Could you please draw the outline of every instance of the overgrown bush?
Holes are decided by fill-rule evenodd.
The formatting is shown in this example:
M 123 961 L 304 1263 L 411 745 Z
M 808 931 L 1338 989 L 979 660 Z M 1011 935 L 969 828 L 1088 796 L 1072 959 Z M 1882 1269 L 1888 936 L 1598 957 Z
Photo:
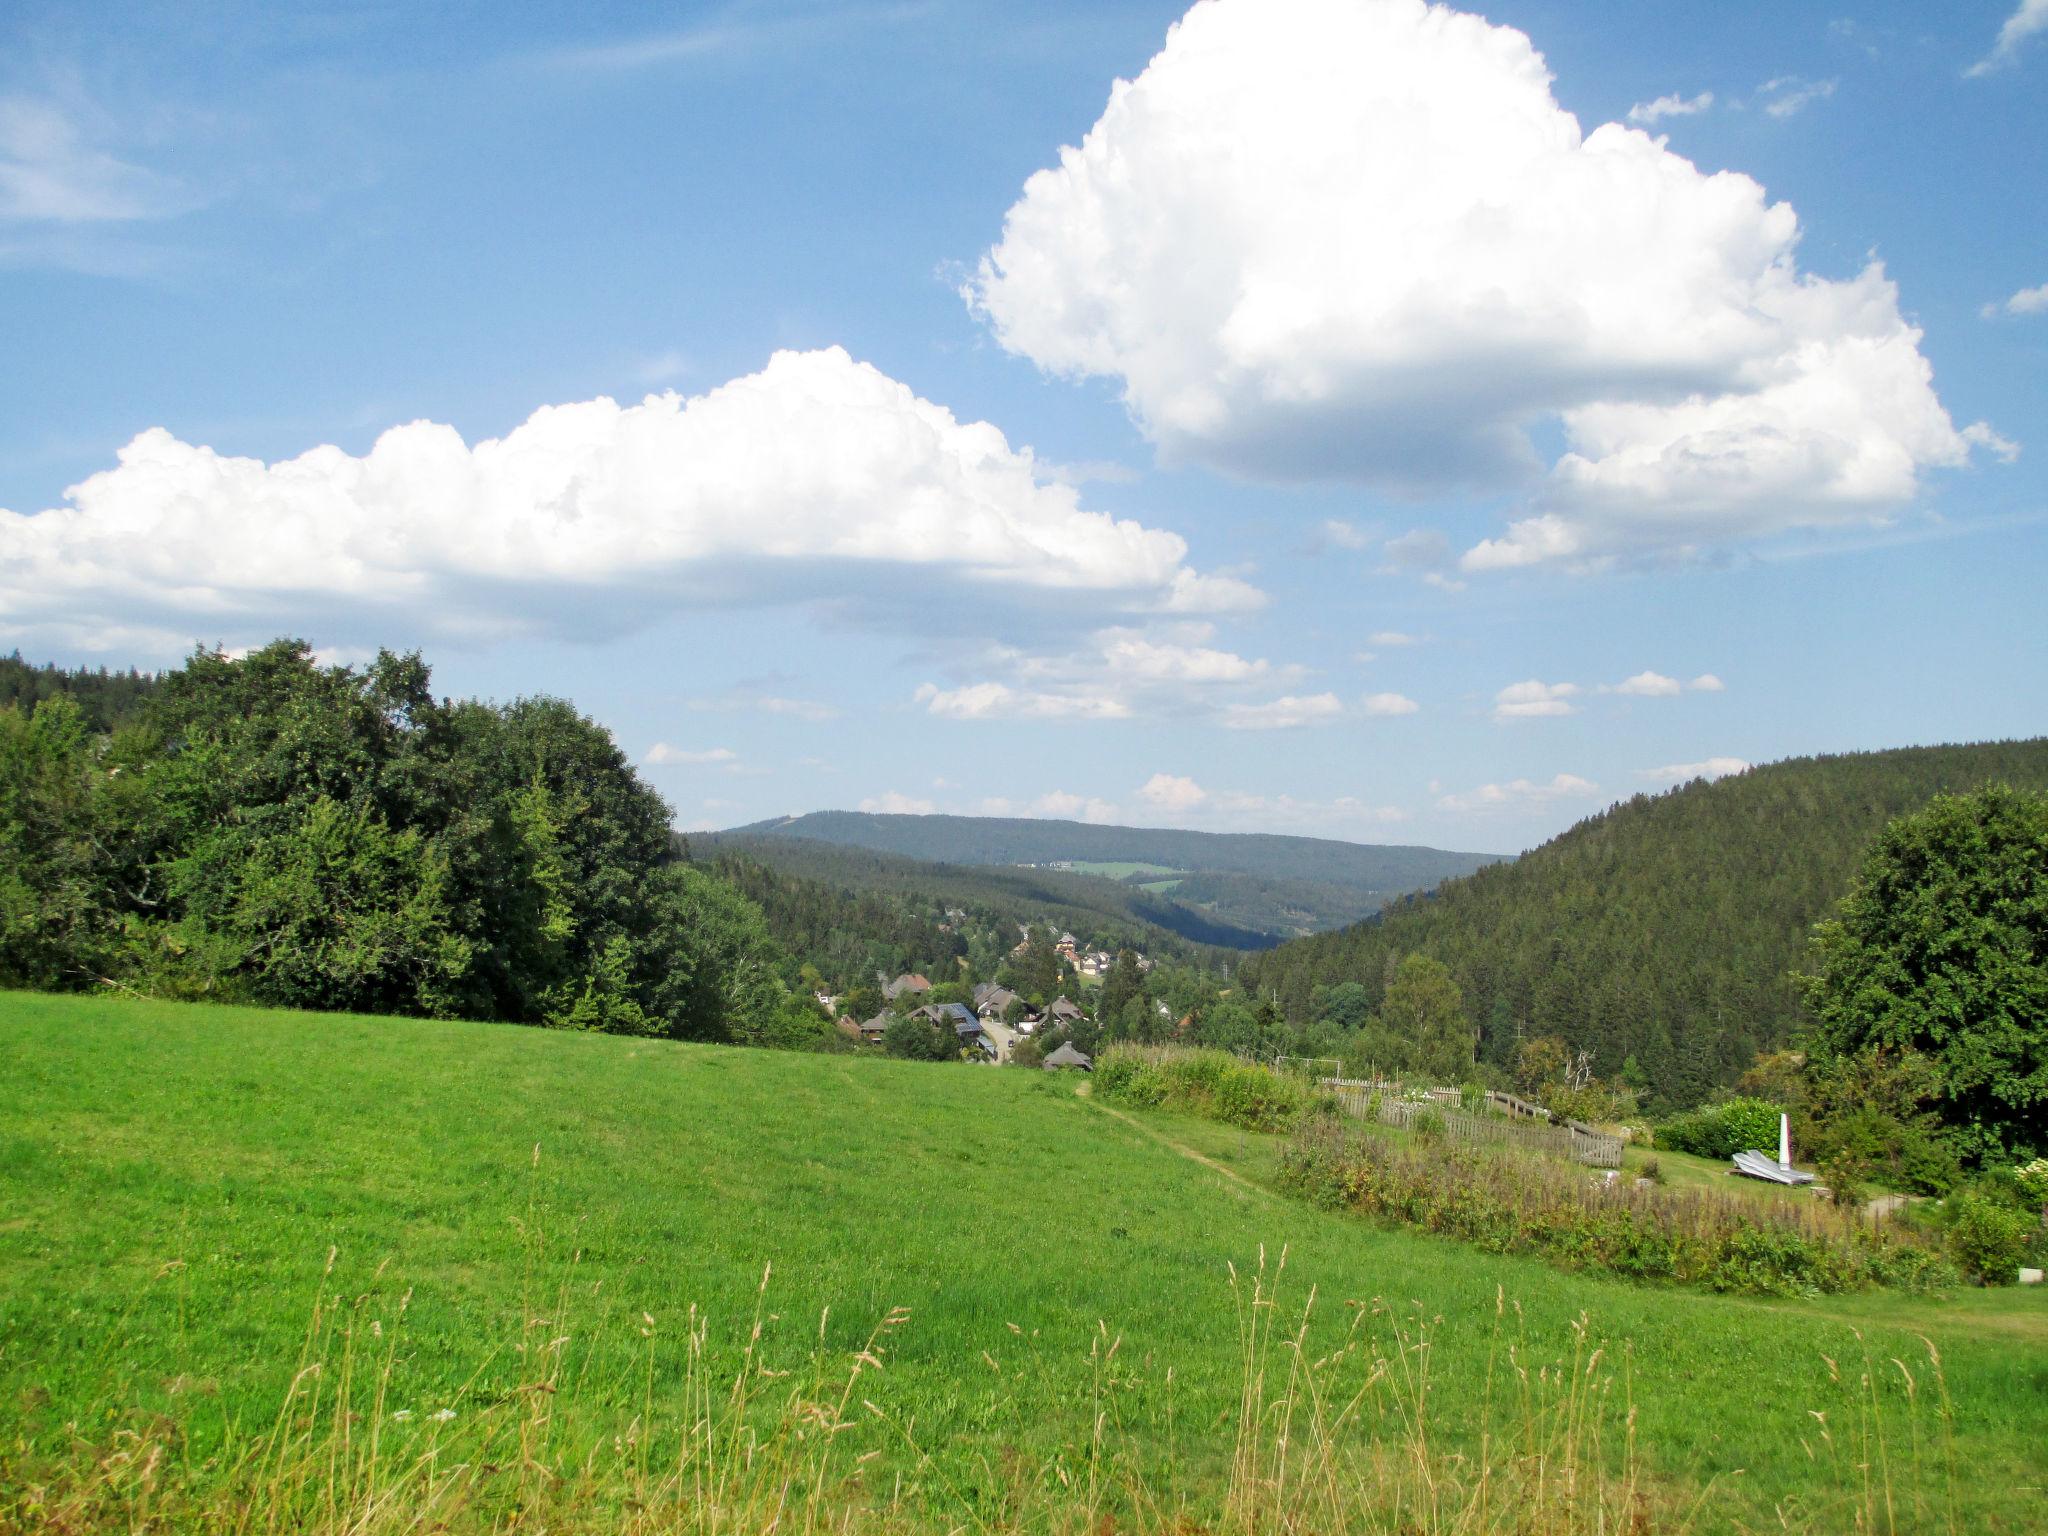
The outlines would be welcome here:
M 2027 1254 L 2029 1238 L 2038 1225 L 2027 1213 L 1977 1190 L 1965 1190 L 1948 1200 L 1948 1248 L 1959 1265 L 1987 1285 L 2011 1284 Z
M 1170 1106 L 1255 1131 L 1278 1132 L 1293 1126 L 1321 1098 L 1306 1082 L 1217 1050 L 1162 1047 L 1115 1046 L 1104 1052 L 1095 1065 L 1092 1090 L 1101 1097 L 1140 1107 Z
M 1657 1147 L 1713 1158 L 1727 1158 L 1746 1150 L 1770 1151 L 1778 1145 L 1781 1106 L 1756 1098 L 1734 1098 L 1669 1120 L 1655 1130 Z
M 1916 1241 L 1909 1232 L 1814 1202 L 1765 1205 L 1702 1192 L 1636 1188 L 1596 1178 L 1574 1164 L 1471 1147 L 1426 1147 L 1313 1121 L 1301 1126 L 1282 1153 L 1283 1185 L 1319 1206 L 1350 1209 L 1473 1243 L 1490 1252 L 1540 1254 L 1575 1267 L 1597 1268 L 1638 1279 L 1693 1284 L 1718 1290 L 1780 1295 L 1809 1295 L 1883 1286 L 1921 1290 L 1955 1283 L 1956 1270 L 1940 1253 Z

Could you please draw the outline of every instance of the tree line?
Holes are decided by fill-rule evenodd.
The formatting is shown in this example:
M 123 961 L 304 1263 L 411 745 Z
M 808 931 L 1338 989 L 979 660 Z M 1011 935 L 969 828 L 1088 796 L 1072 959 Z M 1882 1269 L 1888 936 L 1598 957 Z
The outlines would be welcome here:
M 282 640 L 241 658 L 206 649 L 145 687 L 110 690 L 94 677 L 57 689 L 39 672 L 33 700 L 0 705 L 0 986 L 102 988 L 293 1007 L 484 1018 L 690 1039 L 805 1044 L 830 1032 L 818 1009 L 783 986 L 782 961 L 759 908 L 728 881 L 690 863 L 671 835 L 669 807 L 635 773 L 605 729 L 557 698 L 521 698 L 505 705 L 435 698 L 421 657 L 384 652 L 363 668 L 319 665 L 303 641 Z

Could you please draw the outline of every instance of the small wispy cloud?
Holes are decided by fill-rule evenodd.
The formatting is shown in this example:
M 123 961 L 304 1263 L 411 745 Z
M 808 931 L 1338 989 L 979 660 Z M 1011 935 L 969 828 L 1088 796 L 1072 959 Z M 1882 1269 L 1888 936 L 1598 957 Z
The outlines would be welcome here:
M 1797 114 L 1812 103 L 1831 98 L 1839 83 L 1836 79 L 1810 80 L 1797 76 L 1780 76 L 1767 81 L 1757 89 L 1762 108 L 1767 115 L 1782 120 Z
M 1284 696 L 1264 703 L 1230 705 L 1222 711 L 1221 722 L 1226 728 L 1236 730 L 1263 730 L 1292 729 L 1328 721 L 1342 714 L 1344 708 L 1335 694 L 1327 693 L 1308 696 Z
M 593 74 L 631 72 L 774 47 L 794 47 L 825 40 L 849 30 L 909 23 L 930 15 L 936 7 L 933 0 L 918 3 L 837 6 L 742 20 L 730 9 L 724 19 L 599 42 L 562 46 L 539 55 L 536 62 L 555 70 Z
M 188 211 L 197 201 L 178 181 L 117 157 L 82 127 L 80 112 L 47 100 L 11 94 L 0 98 L 0 221 L 66 225 L 120 223 L 161 218 Z
M 1664 782 L 1689 782 L 1698 778 L 1714 779 L 1748 771 L 1751 764 L 1743 759 L 1731 756 L 1714 756 L 1698 762 L 1669 764 L 1656 768 L 1638 771 L 1637 777 L 1645 780 Z
M 1365 696 L 1361 701 L 1361 709 L 1367 716 L 1386 717 L 1402 716 L 1417 713 L 1421 707 L 1415 700 L 1396 692 L 1381 692 Z
M 1979 78 L 2017 63 L 2020 48 L 2029 38 L 2048 30 L 2048 0 L 2021 0 L 2021 4 L 2004 22 L 1991 52 L 1965 71 L 1966 78 Z
M 682 765 L 695 766 L 721 766 L 737 764 L 740 755 L 723 746 L 703 749 L 685 749 L 666 742 L 657 742 L 651 747 L 642 760 L 644 764 L 652 766 Z
M 1440 809 L 1456 812 L 1479 812 L 1509 810 L 1541 805 L 1563 799 L 1590 797 L 1598 793 L 1598 784 L 1580 776 L 1560 772 L 1548 781 L 1533 781 L 1525 778 L 1499 783 L 1484 784 L 1469 792 L 1441 795 L 1436 803 Z
M 1666 94 L 1646 103 L 1639 103 L 1631 107 L 1627 115 L 1630 122 L 1647 126 L 1667 118 L 1692 116 L 1706 112 L 1714 105 L 1715 97 L 1713 91 L 1703 91 L 1688 99 L 1676 93 Z
M 2048 282 L 2035 287 L 2020 289 L 2001 301 L 1985 304 L 1980 312 L 1987 320 L 2008 316 L 2032 316 L 2048 312 Z

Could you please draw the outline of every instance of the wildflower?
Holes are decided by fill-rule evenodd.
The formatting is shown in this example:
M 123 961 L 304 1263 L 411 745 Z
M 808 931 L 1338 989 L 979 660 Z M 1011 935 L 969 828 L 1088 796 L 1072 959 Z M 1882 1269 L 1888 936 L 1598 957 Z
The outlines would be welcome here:
M 457 1417 L 456 1412 L 451 1408 L 444 1407 L 429 1416 L 432 1421 L 440 1423 L 451 1421 Z
M 408 1409 L 400 1409 L 394 1411 L 391 1416 L 394 1421 L 403 1422 L 412 1419 L 412 1410 Z

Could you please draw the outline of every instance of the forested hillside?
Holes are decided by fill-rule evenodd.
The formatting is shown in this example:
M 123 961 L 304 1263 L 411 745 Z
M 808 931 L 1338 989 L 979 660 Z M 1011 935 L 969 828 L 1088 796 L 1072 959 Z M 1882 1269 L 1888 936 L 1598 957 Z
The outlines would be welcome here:
M 1326 987 L 1355 980 L 1366 988 L 1374 1008 L 1400 957 L 1419 952 L 1449 966 L 1480 1033 L 1479 1057 L 1505 1065 L 1521 1038 L 1555 1035 L 1592 1054 L 1601 1075 L 1624 1074 L 1666 1105 L 1690 1104 L 1733 1079 L 1760 1050 L 1786 1043 L 1802 1018 L 1788 974 L 1803 963 L 1809 928 L 1842 896 L 1865 849 L 1891 818 L 1918 809 L 1936 794 L 1995 782 L 2048 791 L 2048 737 L 2030 740 L 1796 759 L 1618 804 L 1512 863 L 1494 866 L 1402 902 L 1356 927 L 1293 942 L 1246 961 L 1244 983 L 1299 1022 L 1316 1018 Z
M 962 865 L 1047 864 L 1064 861 L 1146 863 L 1174 870 L 1231 872 L 1279 880 L 1319 881 L 1387 894 L 1423 889 L 1496 860 L 1500 855 L 1452 852 L 1420 846 L 1369 845 L 1306 837 L 1109 826 L 1046 819 L 900 815 L 828 811 L 732 829 L 753 838 L 797 838 L 854 846 L 929 862 Z

